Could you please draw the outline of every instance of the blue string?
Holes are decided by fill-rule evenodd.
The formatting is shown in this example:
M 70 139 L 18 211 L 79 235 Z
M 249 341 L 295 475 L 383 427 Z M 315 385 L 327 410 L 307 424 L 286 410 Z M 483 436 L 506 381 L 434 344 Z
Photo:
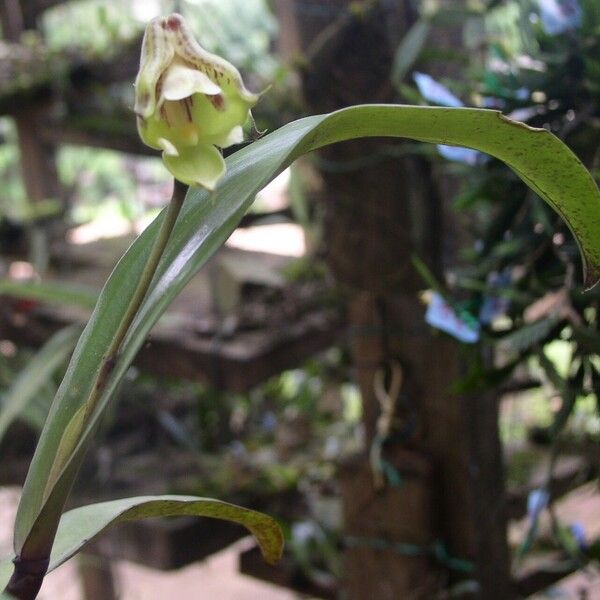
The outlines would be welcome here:
M 397 469 L 388 461 L 382 458 L 379 460 L 381 470 L 386 477 L 390 485 L 395 488 L 400 488 L 404 482 L 402 477 Z
M 380 551 L 387 550 L 392 550 L 402 555 L 411 557 L 430 556 L 440 564 L 451 570 L 464 573 L 472 573 L 476 567 L 471 561 L 461 558 L 451 556 L 442 540 L 436 540 L 429 546 L 422 546 L 414 544 L 395 542 L 391 542 L 383 538 L 351 536 L 346 536 L 345 540 L 348 547 L 353 548 L 357 548 L 362 547 Z

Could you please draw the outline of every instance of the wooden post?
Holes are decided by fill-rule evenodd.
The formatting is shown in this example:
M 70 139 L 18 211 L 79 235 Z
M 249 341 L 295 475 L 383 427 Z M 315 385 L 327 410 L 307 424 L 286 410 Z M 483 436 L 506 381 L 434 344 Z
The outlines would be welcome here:
M 103 557 L 83 553 L 78 558 L 78 568 L 81 581 L 84 600 L 116 600 L 118 596 L 116 590 L 113 571 L 110 561 Z
M 383 485 L 377 483 L 372 457 L 368 454 L 356 456 L 341 467 L 339 475 L 343 499 L 346 548 L 344 560 L 345 570 L 345 592 L 349 599 L 375 598 L 384 600 L 402 598 L 429 599 L 435 597 L 444 574 L 432 561 L 426 549 L 434 546 L 436 531 L 433 464 L 427 454 L 409 445 L 397 444 L 392 448 L 387 444 L 381 455 L 402 481 L 390 484 L 380 475 Z M 376 424 L 380 414 L 380 405 L 375 386 L 380 369 L 390 360 L 389 348 L 383 333 L 388 324 L 382 308 L 382 297 L 366 291 L 356 293 L 350 301 L 350 323 L 351 345 L 357 381 L 362 394 L 365 428 L 368 447 L 375 442 Z
M 416 297 L 423 284 L 411 265 L 411 255 L 416 252 L 438 275 L 441 269 L 444 232 L 443 205 L 428 163 L 416 157 L 389 158 L 390 141 L 362 140 L 323 149 L 322 193 L 327 212 L 325 236 L 328 263 L 341 284 L 348 290 L 349 324 L 357 380 L 363 399 L 367 451 L 342 469 L 341 482 L 345 508 L 346 553 L 345 596 L 351 600 L 415 598 L 429 600 L 454 581 L 472 578 L 480 591 L 473 596 L 490 600 L 511 599 L 505 527 L 502 462 L 497 427 L 497 407 L 494 398 L 464 398 L 450 394 L 449 387 L 463 372 L 457 343 L 443 335 L 432 336 L 424 321 L 424 309 Z M 390 32 L 405 33 L 416 17 L 408 1 L 363 4 L 364 10 L 350 9 L 351 0 L 287 0 L 294 7 L 300 42 L 309 60 L 303 75 L 304 96 L 312 112 L 325 112 L 358 102 L 387 102 L 395 100 L 389 78 L 395 42 Z M 384 486 L 378 485 L 371 448 L 380 442 L 376 425 L 383 409 L 376 387 L 393 365 L 400 365 L 403 376 L 396 427 L 381 453 L 389 475 Z M 463 572 L 469 561 L 474 567 L 474 573 Z
M 9 41 L 18 41 L 24 27 L 23 16 L 19 0 L 2 0 L 0 3 L 0 18 L 2 26 L 3 38 Z
M 67 0 L 25 0 L 21 2 L 21 8 L 23 16 L 23 30 L 32 29 L 36 29 L 37 25 L 37 19 L 41 13 L 48 9 L 60 4 L 66 3 Z
M 36 202 L 48 199 L 62 199 L 62 192 L 56 169 L 54 146 L 43 140 L 40 135 L 41 126 L 47 114 L 47 107 L 41 104 L 27 107 L 14 113 L 19 143 L 21 172 L 27 197 L 30 202 Z M 0 0 L 0 18 L 5 39 L 17 43 L 24 28 L 35 26 L 35 15 L 24 14 L 18 0 Z M 62 237 L 62 227 L 56 228 L 61 231 L 52 231 L 48 228 L 41 228 L 35 224 L 29 229 L 30 251 L 34 261 L 43 271 L 48 257 L 48 237 Z

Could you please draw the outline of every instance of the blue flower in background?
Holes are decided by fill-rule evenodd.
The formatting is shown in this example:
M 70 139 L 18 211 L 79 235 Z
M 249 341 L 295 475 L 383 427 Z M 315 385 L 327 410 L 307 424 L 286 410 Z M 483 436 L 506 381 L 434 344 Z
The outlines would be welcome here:
M 233 440 L 229 447 L 232 454 L 237 458 L 242 458 L 247 455 L 247 451 L 244 443 L 239 440 Z
M 431 103 L 451 107 L 460 107 L 464 106 L 463 102 L 453 94 L 443 85 L 428 75 L 420 72 L 414 72 L 413 78 L 422 96 Z
M 542 25 L 547 34 L 552 35 L 557 35 L 577 28 L 581 26 L 582 18 L 582 10 L 577 0 L 538 0 Z
M 262 428 L 268 432 L 274 431 L 277 425 L 277 418 L 275 414 L 271 411 L 267 411 L 263 416 L 261 420 L 261 424 Z
M 516 109 L 507 115 L 511 119 L 517 121 L 525 122 L 534 116 L 538 114 L 538 110 L 536 106 L 531 107 Z
M 440 155 L 448 160 L 459 162 L 472 166 L 484 163 L 489 158 L 484 154 L 470 148 L 446 145 L 438 145 L 437 149 Z
M 550 494 L 545 488 L 539 488 L 531 491 L 528 496 L 527 503 L 527 513 L 529 521 L 529 529 L 525 539 L 520 546 L 517 554 L 522 557 L 530 550 L 533 543 L 537 536 L 539 518 L 541 514 L 547 507 L 550 500 Z
M 490 96 L 486 96 L 481 99 L 481 105 L 483 108 L 498 109 L 502 109 L 507 104 L 504 100 Z
M 589 547 L 587 540 L 585 529 L 582 523 L 578 522 L 573 522 L 575 523 L 570 524 L 569 529 L 573 536 L 575 540 L 580 551 L 585 552 Z
M 530 95 L 530 91 L 528 88 L 524 87 L 519 87 L 514 93 L 515 98 L 518 100 L 524 101 L 529 99 Z
M 428 75 L 420 72 L 414 72 L 413 78 L 422 96 L 431 103 L 451 107 L 463 107 L 464 103 L 443 85 Z M 485 154 L 469 148 L 460 147 L 445 145 L 438 145 L 437 148 L 440 155 L 448 160 L 459 162 L 473 166 L 484 162 L 489 159 Z
M 548 491 L 542 488 L 534 489 L 529 493 L 527 503 L 527 511 L 529 518 L 532 523 L 536 523 L 541 513 L 548 505 L 550 498 Z
M 486 326 L 492 324 L 495 319 L 506 314 L 510 306 L 510 300 L 505 296 L 488 294 L 484 298 L 479 314 L 479 321 Z M 492 288 L 503 289 L 510 287 L 511 283 L 511 271 L 507 269 L 501 273 L 495 272 L 490 273 L 487 278 L 487 285 Z

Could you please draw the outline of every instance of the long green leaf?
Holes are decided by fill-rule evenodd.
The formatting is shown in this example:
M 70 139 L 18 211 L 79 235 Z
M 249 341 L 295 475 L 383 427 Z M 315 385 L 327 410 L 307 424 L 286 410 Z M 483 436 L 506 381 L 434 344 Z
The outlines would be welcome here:
M 274 519 L 261 513 L 217 500 L 192 496 L 162 495 L 164 496 L 146 496 L 115 500 L 85 506 L 71 510 L 62 515 L 50 559 L 49 572 L 55 569 L 77 553 L 84 545 L 109 528 L 118 523 L 156 517 L 194 516 L 215 518 L 237 523 L 247 528 L 257 540 L 266 561 L 273 565 L 280 559 L 283 548 L 283 537 L 280 527 Z M 10 559 L 0 564 L 0 589 L 4 589 L 12 572 Z
M 32 553 L 46 551 L 73 479 L 99 415 L 152 327 L 176 295 L 232 232 L 260 189 L 301 155 L 334 142 L 368 136 L 404 137 L 427 142 L 468 146 L 494 155 L 506 163 L 562 216 L 578 239 L 586 267 L 588 286 L 596 282 L 600 272 L 600 195 L 592 178 L 572 152 L 559 140 L 548 132 L 511 121 L 497 112 L 477 109 L 371 105 L 345 109 L 330 114 L 305 118 L 290 124 L 232 155 L 227 161 L 228 172 L 214 194 L 195 189 L 189 193 L 149 294 L 131 328 L 97 411 L 84 433 L 74 453 L 48 495 L 43 494 L 62 432 L 89 393 L 92 381 L 135 287 L 162 215 L 137 239 L 122 258 L 104 287 L 95 310 L 76 348 L 67 374 L 58 392 L 32 462 L 19 509 L 15 531 L 15 548 L 18 554 L 24 547 Z
M 0 406 L 0 440 L 1 440 L 9 426 L 27 407 L 35 398 L 46 384 L 48 380 L 61 365 L 63 365 L 73 350 L 83 328 L 77 324 L 60 330 L 51 337 L 20 372 L 2 399 Z
M 555 315 L 550 316 L 531 323 L 527 324 L 499 339 L 498 346 L 501 352 L 513 352 L 522 353 L 532 348 L 544 340 L 560 322 L 560 318 Z

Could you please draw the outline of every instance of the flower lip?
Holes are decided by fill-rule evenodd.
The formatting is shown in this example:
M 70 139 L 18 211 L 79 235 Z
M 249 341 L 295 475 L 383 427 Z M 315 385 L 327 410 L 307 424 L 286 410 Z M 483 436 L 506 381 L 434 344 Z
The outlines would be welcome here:
M 176 101 L 189 97 L 196 93 L 200 93 L 211 96 L 217 95 L 222 93 L 221 87 L 215 83 L 204 73 L 183 64 L 174 63 L 168 68 L 161 81 L 161 91 L 158 102 L 159 107 L 165 100 Z

